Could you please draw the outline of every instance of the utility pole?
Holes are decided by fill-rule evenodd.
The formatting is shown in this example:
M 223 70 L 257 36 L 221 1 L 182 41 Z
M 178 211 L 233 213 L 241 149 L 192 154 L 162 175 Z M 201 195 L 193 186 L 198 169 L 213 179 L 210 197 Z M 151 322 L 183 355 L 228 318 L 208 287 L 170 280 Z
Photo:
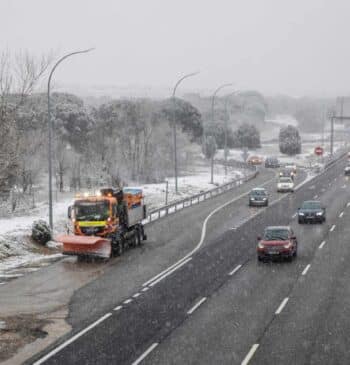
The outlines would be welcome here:
M 48 162 L 49 184 L 49 224 L 52 231 L 53 227 L 53 204 L 52 199 L 53 201 L 52 194 L 52 145 L 53 125 L 51 117 L 51 102 L 50 98 L 51 86 L 51 80 L 54 72 L 59 64 L 67 58 L 74 55 L 79 54 L 90 52 L 93 48 L 85 50 L 78 51 L 67 54 L 59 59 L 53 67 L 49 75 L 48 81 L 47 92 L 47 96 L 48 118 Z
M 191 77 L 198 74 L 200 72 L 192 72 L 194 73 L 187 74 L 180 78 L 176 83 L 174 87 L 172 95 L 173 105 L 173 136 L 174 156 L 174 169 L 175 189 L 175 193 L 178 194 L 178 176 L 177 155 L 177 145 L 176 124 L 176 101 L 175 96 L 177 88 L 181 82 L 187 78 Z
M 331 127 L 330 144 L 330 152 L 331 156 L 333 156 L 334 144 L 334 120 L 335 116 L 334 113 L 332 113 L 331 118 Z

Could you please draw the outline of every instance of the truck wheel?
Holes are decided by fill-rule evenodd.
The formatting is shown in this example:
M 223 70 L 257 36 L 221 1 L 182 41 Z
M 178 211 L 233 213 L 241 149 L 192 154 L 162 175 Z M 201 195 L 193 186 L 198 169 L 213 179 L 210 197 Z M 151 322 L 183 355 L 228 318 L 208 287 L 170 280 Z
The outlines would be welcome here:
M 135 240 L 136 246 L 140 246 L 142 244 L 141 237 L 141 233 L 139 229 L 137 229 L 135 233 Z
M 123 246 L 121 241 L 117 241 L 116 244 L 114 251 L 116 256 L 121 256 L 123 253 Z

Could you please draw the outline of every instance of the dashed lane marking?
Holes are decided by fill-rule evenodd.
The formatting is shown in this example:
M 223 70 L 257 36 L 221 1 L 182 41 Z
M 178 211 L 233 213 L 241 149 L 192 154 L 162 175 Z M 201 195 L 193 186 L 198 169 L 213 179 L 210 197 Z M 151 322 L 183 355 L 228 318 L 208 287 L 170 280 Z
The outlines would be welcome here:
M 130 299 L 128 299 L 123 302 L 124 304 L 128 304 L 132 302 L 132 299 L 128 298 Z
M 342 218 L 344 214 L 344 212 L 342 212 L 339 214 L 339 218 Z
M 308 264 L 303 271 L 302 274 L 304 277 L 306 275 L 311 266 L 312 265 Z
M 250 350 L 242 362 L 241 365 L 248 365 L 250 361 L 254 355 L 254 354 L 258 348 L 259 346 L 259 344 L 254 344 L 251 348 Z
M 120 305 L 116 307 L 115 306 L 114 311 L 118 311 L 122 309 L 122 306 Z
M 287 296 L 286 299 L 285 297 L 276 311 L 275 314 L 277 315 L 281 313 L 287 303 L 289 299 Z
M 140 291 L 144 292 L 148 291 L 150 288 L 149 287 L 145 287 Z
M 239 265 L 238 265 L 228 274 L 231 276 L 235 274 L 242 266 L 241 264 Z
M 141 356 L 132 363 L 132 365 L 137 365 L 143 361 L 159 344 L 157 343 L 153 343 Z
M 336 225 L 334 225 L 330 228 L 330 232 L 333 232 L 336 227 Z
M 205 297 L 204 297 L 194 305 L 194 306 L 186 313 L 190 315 L 191 314 L 203 303 L 205 302 L 207 298 Z
M 327 241 L 323 241 L 319 246 L 319 249 L 322 249 L 326 242 Z
M 131 297 L 135 298 L 139 297 L 141 294 L 142 293 L 137 293 L 135 294 Z
M 297 212 L 293 214 L 292 217 L 293 219 L 296 218 L 297 214 Z

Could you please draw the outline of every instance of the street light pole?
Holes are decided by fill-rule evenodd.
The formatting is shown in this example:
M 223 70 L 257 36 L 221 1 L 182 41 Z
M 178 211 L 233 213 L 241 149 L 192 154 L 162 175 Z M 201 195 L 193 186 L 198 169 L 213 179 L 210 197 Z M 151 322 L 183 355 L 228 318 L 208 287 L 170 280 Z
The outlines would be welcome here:
M 47 92 L 48 112 L 48 155 L 49 189 L 49 224 L 52 231 L 53 227 L 53 212 L 52 191 L 52 136 L 53 132 L 52 131 L 51 108 L 50 102 L 51 80 L 54 72 L 60 63 L 69 57 L 77 54 L 86 53 L 92 50 L 92 48 L 86 50 L 78 51 L 67 54 L 58 60 L 53 67 L 49 75 L 48 82 Z
M 214 109 L 215 97 L 218 92 L 222 89 L 229 86 L 232 86 L 232 83 L 228 83 L 220 86 L 215 90 L 212 96 L 212 101 L 211 110 L 213 126 L 214 126 Z M 214 154 L 212 154 L 211 159 L 211 184 L 215 183 L 214 182 L 213 178 L 214 174 Z
M 178 194 L 178 176 L 177 155 L 177 145 L 176 124 L 176 103 L 175 96 L 177 88 L 181 82 L 187 78 L 197 75 L 200 72 L 192 72 L 194 73 L 187 74 L 180 78 L 176 83 L 174 87 L 172 95 L 173 105 L 173 135 L 174 155 L 174 168 L 175 188 L 175 193 Z

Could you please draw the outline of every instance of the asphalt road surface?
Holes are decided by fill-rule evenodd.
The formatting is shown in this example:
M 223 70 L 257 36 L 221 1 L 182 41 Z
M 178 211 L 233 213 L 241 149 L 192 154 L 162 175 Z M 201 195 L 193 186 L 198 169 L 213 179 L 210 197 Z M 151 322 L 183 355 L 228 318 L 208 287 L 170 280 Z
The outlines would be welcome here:
M 134 250 L 117 264 L 111 266 L 106 274 L 76 292 L 70 306 L 70 320 L 74 331 L 31 361 L 37 364 L 137 364 L 141 362 L 149 364 L 246 364 L 250 361 L 258 364 L 301 363 L 347 363 L 347 315 L 349 299 L 346 258 L 350 254 L 346 242 L 346 217 L 350 215 L 350 208 L 346 206 L 350 199 L 349 183 L 343 176 L 344 160 L 321 175 L 299 187 L 294 194 L 275 194 L 275 182 L 265 178 L 265 186 L 270 192 L 270 206 L 266 208 L 248 208 L 246 196 L 242 196 L 216 212 L 207 222 L 204 238 L 202 223 L 208 215 L 209 202 L 184 211 L 174 219 L 174 224 L 165 219 L 155 232 L 155 242 L 162 237 L 162 231 L 179 232 L 180 242 L 175 241 L 183 250 L 174 250 L 168 261 L 162 261 L 162 269 L 185 256 L 175 267 L 152 279 L 145 277 L 145 285 L 139 285 L 133 293 L 123 299 L 116 288 L 123 288 L 120 283 L 124 281 L 129 289 L 130 278 L 117 274 L 129 266 L 135 265 L 135 256 L 140 267 L 136 282 L 143 268 L 141 251 Z M 291 263 L 277 263 L 261 264 L 256 261 L 256 236 L 262 233 L 265 225 L 292 224 L 299 241 L 298 259 Z M 294 214 L 304 199 L 321 199 L 327 207 L 327 222 L 322 225 L 298 225 Z M 211 211 L 230 200 L 226 194 L 212 203 Z M 149 250 L 154 252 L 171 247 L 161 243 L 157 249 L 153 244 Z M 197 239 L 201 244 L 199 249 L 186 257 Z M 251 181 L 252 185 L 262 185 L 260 181 Z M 306 176 L 300 173 L 298 183 Z M 183 243 L 185 237 L 191 244 Z

